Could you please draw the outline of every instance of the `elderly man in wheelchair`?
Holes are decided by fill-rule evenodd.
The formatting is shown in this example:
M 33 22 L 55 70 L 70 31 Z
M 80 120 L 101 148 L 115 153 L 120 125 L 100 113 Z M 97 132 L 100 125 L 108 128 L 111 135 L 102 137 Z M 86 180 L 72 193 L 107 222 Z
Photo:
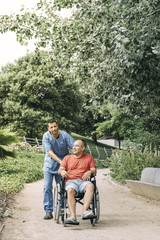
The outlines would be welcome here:
M 65 182 L 64 189 L 66 193 L 66 203 L 64 203 L 69 209 L 70 213 L 70 217 L 63 218 L 64 224 L 71 224 L 78 225 L 79 223 L 76 218 L 76 196 L 84 196 L 79 198 L 83 198 L 83 207 L 82 220 L 90 219 L 93 224 L 93 219 L 98 221 L 99 215 L 99 211 L 97 214 L 97 200 L 99 200 L 98 189 L 97 191 L 95 176 L 92 182 L 90 177 L 96 174 L 96 167 L 95 162 L 92 155 L 84 153 L 86 146 L 85 140 L 79 140 L 75 141 L 73 148 L 73 155 L 67 155 L 63 160 L 60 166 L 59 170 L 59 174 L 61 174 L 62 178 L 65 178 Z M 64 211 L 66 211 L 66 206 L 64 206 Z M 64 195 L 62 192 L 61 196 Z

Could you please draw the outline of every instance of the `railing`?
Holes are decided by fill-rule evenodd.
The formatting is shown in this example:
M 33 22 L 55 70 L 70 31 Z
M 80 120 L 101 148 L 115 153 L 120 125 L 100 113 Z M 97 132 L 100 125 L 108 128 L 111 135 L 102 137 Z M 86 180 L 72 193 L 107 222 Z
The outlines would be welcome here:
M 37 150 L 37 152 L 43 152 L 42 143 L 42 139 L 34 138 L 26 138 L 24 135 L 23 138 L 23 142 L 25 145 L 25 150 L 30 150 L 31 147 L 33 150 Z
M 98 146 L 92 147 L 88 145 L 87 146 L 87 147 L 85 151 L 85 152 L 90 154 L 93 155 L 95 160 L 104 160 L 108 162 L 109 160 L 110 155 L 111 157 L 112 152 L 112 148 L 100 147 Z
M 93 155 L 94 159 L 98 161 L 100 160 L 109 161 L 109 157 L 111 156 L 112 152 L 112 148 L 108 148 L 104 147 L 96 146 L 95 147 L 87 145 L 87 147 L 85 151 L 85 153 L 89 153 L 89 154 Z M 42 143 L 42 139 L 34 138 L 26 138 L 25 135 L 22 139 L 22 141 L 18 148 L 22 150 L 33 151 L 41 153 L 43 153 Z M 16 145 L 12 147 L 15 148 L 16 148 Z

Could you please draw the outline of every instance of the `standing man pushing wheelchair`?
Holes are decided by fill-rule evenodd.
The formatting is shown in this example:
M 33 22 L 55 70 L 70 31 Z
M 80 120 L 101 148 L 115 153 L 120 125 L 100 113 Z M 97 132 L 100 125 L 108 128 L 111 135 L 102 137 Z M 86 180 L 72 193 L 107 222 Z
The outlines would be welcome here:
M 48 121 L 48 132 L 44 133 L 42 142 L 43 146 L 43 151 L 45 152 L 45 156 L 43 169 L 44 173 L 44 196 L 43 203 L 46 214 L 44 217 L 45 221 L 53 218 L 52 211 L 53 213 L 53 195 L 52 191 L 53 187 L 53 177 L 55 177 L 56 183 L 60 183 L 61 178 L 58 174 L 58 170 L 63 158 L 67 155 L 69 154 L 68 147 L 72 149 L 74 141 L 72 137 L 66 132 L 58 129 L 58 125 L 56 121 L 57 120 L 51 119 L 49 120 Z
M 76 216 L 76 202 L 75 197 L 76 193 L 84 193 L 83 211 L 82 218 L 83 219 L 86 217 L 93 216 L 93 212 L 92 211 L 88 211 L 88 209 L 93 198 L 94 190 L 94 185 L 89 181 L 87 180 L 89 179 L 91 175 L 96 173 L 96 165 L 92 155 L 84 153 L 86 146 L 86 144 L 84 140 L 78 140 L 74 142 L 74 143 L 72 151 L 73 151 L 73 155 L 69 155 L 65 157 L 64 158 L 60 166 L 60 168 L 58 172 L 62 177 L 66 178 L 65 189 L 67 192 L 67 201 L 70 212 L 70 216 L 71 217 L 67 218 L 67 222 L 77 223 Z

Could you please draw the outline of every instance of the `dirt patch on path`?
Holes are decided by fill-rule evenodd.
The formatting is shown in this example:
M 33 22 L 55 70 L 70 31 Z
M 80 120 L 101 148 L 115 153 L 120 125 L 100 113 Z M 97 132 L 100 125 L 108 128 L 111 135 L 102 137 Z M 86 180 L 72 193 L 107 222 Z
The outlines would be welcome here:
M 81 206 L 77 203 L 77 217 L 80 222 L 79 226 L 71 226 L 64 227 L 60 224 L 56 224 L 53 219 L 48 221 L 43 220 L 44 213 L 42 204 L 43 192 L 43 181 L 39 181 L 31 184 L 26 184 L 24 188 L 16 197 L 12 210 L 12 218 L 5 219 L 5 226 L 2 233 L 1 240 L 49 240 L 54 239 L 59 240 L 63 239 L 68 240 L 72 239 L 75 240 L 97 239 L 102 240 L 158 240 L 160 235 L 160 202 L 154 201 L 132 194 L 128 188 L 125 188 L 115 184 L 111 184 L 107 174 L 109 169 L 98 170 L 97 179 L 97 183 L 100 194 L 101 211 L 101 215 L 99 220 L 95 227 L 91 226 L 89 221 L 85 221 L 81 220 Z

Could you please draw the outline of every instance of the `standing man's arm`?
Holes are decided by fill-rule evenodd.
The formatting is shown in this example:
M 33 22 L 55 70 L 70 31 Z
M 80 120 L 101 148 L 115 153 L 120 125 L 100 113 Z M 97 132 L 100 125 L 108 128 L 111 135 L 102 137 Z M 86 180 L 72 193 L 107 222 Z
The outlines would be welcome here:
M 64 178 L 65 178 L 69 175 L 68 174 L 64 167 L 60 167 L 58 171 L 58 174 L 62 176 Z
M 66 170 L 66 165 L 67 167 L 66 160 L 67 162 L 66 158 L 65 156 L 61 163 L 60 167 L 58 171 L 58 174 L 62 176 L 63 178 L 67 178 L 68 174 Z
M 67 132 L 66 135 L 66 140 L 67 144 L 71 150 L 73 148 L 74 140 L 71 135 L 70 136 Z
M 51 150 L 49 150 L 48 153 L 52 159 L 53 159 L 59 163 L 60 165 L 61 163 L 62 162 L 60 158 L 58 158 L 56 154 Z
M 58 156 L 53 152 L 52 147 L 48 139 L 44 136 L 43 137 L 42 143 L 43 145 L 43 150 L 44 152 L 48 152 L 49 156 L 60 164 L 61 164 L 61 160 L 62 159 L 58 158 Z
M 68 133 L 66 133 L 66 137 L 67 145 L 72 149 L 73 148 L 74 140 Z M 57 155 L 52 151 L 54 150 L 49 150 L 48 153 L 50 156 L 52 158 L 60 164 L 61 164 L 62 160 L 57 157 Z

